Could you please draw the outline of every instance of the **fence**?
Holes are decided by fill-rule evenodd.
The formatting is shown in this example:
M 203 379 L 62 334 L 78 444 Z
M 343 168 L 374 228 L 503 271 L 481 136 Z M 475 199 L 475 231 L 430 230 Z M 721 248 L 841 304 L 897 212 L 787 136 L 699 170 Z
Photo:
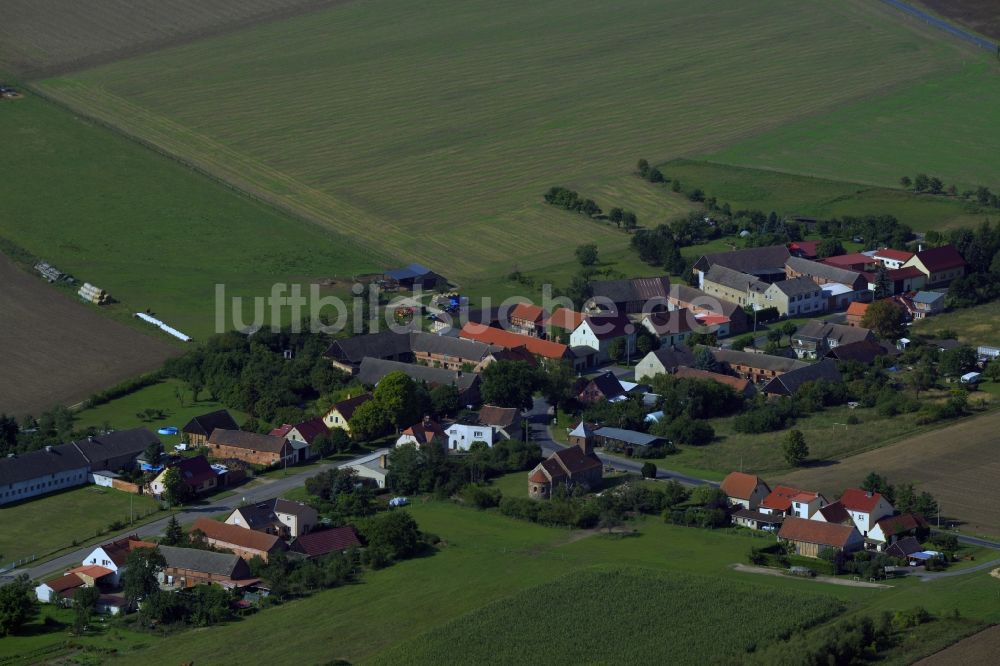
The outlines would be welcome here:
M 953 25 L 942 19 L 914 7 L 900 0 L 881 0 L 884 2 L 934 27 L 970 43 L 1000 56 L 1000 48 L 996 43 Z

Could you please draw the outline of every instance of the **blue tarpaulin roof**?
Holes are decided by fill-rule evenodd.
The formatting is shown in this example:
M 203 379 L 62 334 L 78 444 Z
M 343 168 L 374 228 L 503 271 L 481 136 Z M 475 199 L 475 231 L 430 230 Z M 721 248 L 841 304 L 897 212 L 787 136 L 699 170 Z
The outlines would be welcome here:
M 408 266 L 403 268 L 395 269 L 385 272 L 387 276 L 395 280 L 399 280 L 410 279 L 424 276 L 432 272 L 430 269 L 417 263 L 413 263 Z

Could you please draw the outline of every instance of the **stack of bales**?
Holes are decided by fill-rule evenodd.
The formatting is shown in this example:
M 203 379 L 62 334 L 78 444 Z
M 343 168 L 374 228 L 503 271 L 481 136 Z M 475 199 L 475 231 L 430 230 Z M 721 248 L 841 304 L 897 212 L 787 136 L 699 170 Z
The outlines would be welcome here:
M 89 283 L 84 283 L 77 294 L 84 300 L 97 305 L 105 304 L 109 299 L 108 294 L 102 289 Z

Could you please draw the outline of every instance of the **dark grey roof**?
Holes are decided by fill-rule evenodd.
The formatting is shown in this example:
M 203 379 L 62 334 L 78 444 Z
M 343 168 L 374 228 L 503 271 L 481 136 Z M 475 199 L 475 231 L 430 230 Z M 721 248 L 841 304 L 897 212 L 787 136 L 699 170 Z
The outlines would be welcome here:
M 725 267 L 717 264 L 712 266 L 705 274 L 703 278 L 704 282 L 709 282 L 740 291 L 754 291 L 762 293 L 769 287 L 768 283 L 763 282 L 753 275 Z
M 653 354 L 667 371 L 671 371 L 680 366 L 693 366 L 695 361 L 693 353 L 684 344 L 679 344 L 668 347 L 663 347 L 649 353 Z
M 392 372 L 403 372 L 416 381 L 421 381 L 431 385 L 448 385 L 453 384 L 462 392 L 475 384 L 480 376 L 473 373 L 460 373 L 444 369 L 373 358 L 365 358 L 361 361 L 358 378 L 365 385 L 375 385 L 386 375 Z
M 151 432 L 143 427 L 133 429 L 117 431 L 80 440 L 73 443 L 91 463 L 107 460 L 123 456 L 136 456 L 144 451 L 150 444 L 159 443 L 159 439 Z
M 792 336 L 793 340 L 813 340 L 817 341 L 826 340 L 834 341 L 839 345 L 845 345 L 860 341 L 874 339 L 870 329 L 818 321 L 810 321 L 805 324 Z
M 273 502 L 274 511 L 296 516 L 301 517 L 312 512 L 314 510 L 304 503 L 289 500 L 282 498 L 275 498 Z
M 608 427 L 601 427 L 594 431 L 595 436 L 601 437 L 639 446 L 649 446 L 663 440 L 657 436 L 620 428 Z
M 791 297 L 799 295 L 813 294 L 822 290 L 814 281 L 807 277 L 801 277 L 781 281 L 773 283 L 772 287 Z
M 161 545 L 157 548 L 163 556 L 167 567 L 182 569 L 223 576 L 239 580 L 244 577 L 249 577 L 249 572 L 245 563 L 238 555 L 191 548 L 185 548 Z
M 803 367 L 787 372 L 773 379 L 764 386 L 764 392 L 782 395 L 794 395 L 805 383 L 822 379 L 832 382 L 840 382 L 842 378 L 835 361 L 823 360 L 813 364 L 808 364 Z
M 498 348 L 482 342 L 455 337 L 422 332 L 413 332 L 411 336 L 411 351 L 450 356 L 476 362 L 483 360 L 492 351 Z
M 786 372 L 810 365 L 808 363 L 791 358 L 726 349 L 713 349 L 712 353 L 716 360 L 721 363 L 746 365 L 757 368 L 779 372 Z
M 256 433 L 252 432 L 217 428 L 213 432 L 209 439 L 209 443 L 220 445 L 253 450 L 274 453 L 280 453 L 284 450 L 287 440 L 283 437 Z
M 702 255 L 694 265 L 695 269 L 706 272 L 715 265 L 721 265 L 736 271 L 757 275 L 769 274 L 783 272 L 785 264 L 790 254 L 785 244 L 765 247 L 751 248 L 727 252 Z
M 670 288 L 670 296 L 687 305 L 694 304 L 699 309 L 710 310 L 715 313 L 724 315 L 732 318 L 736 311 L 745 316 L 742 306 L 734 302 L 721 299 L 717 296 L 708 294 L 697 288 L 682 284 L 672 284 Z
M 592 298 L 598 298 L 607 299 L 616 304 L 647 300 L 656 298 L 665 299 L 669 293 L 670 283 L 668 277 L 647 277 L 618 280 L 602 281 L 595 281 L 590 283 Z
M 49 447 L 52 450 L 42 449 L 10 457 L 0 459 L 0 486 L 10 485 L 72 470 L 89 468 L 89 462 L 83 454 L 72 444 Z
M 735 518 L 740 518 L 753 520 L 768 524 L 780 524 L 784 521 L 784 516 L 776 514 L 767 514 L 757 511 L 742 508 L 731 514 Z
M 202 435 L 208 437 L 215 428 L 220 428 L 234 430 L 239 429 L 239 426 L 227 410 L 222 409 L 210 413 L 194 417 L 183 427 L 182 432 L 190 434 Z
M 790 257 L 785 264 L 794 271 L 806 275 L 819 277 L 828 280 L 847 285 L 853 285 L 861 275 L 858 271 L 853 271 L 798 257 Z
M 357 364 L 367 357 L 382 359 L 411 353 L 410 332 L 399 333 L 391 330 L 386 330 L 376 333 L 361 335 L 335 340 L 325 352 L 324 356 L 346 363 Z
M 607 399 L 618 397 L 625 393 L 625 391 L 617 376 L 612 372 L 608 371 L 590 380 L 594 385 L 602 394 Z

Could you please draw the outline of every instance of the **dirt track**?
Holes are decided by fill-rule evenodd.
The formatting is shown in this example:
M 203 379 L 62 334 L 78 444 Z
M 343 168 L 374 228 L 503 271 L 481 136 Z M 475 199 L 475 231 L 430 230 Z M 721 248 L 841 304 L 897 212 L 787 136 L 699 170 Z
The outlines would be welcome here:
M 36 415 L 44 409 L 60 404 L 71 405 L 122 380 L 157 368 L 169 357 L 181 353 L 179 349 L 108 318 L 96 311 L 96 307 L 75 302 L 71 297 L 20 269 L 0 253 L 0 412 L 22 416 L 29 413 Z
M 816 488 L 829 497 L 837 497 L 845 487 L 856 486 L 873 470 L 886 475 L 892 483 L 914 482 L 918 489 L 932 493 L 940 503 L 943 518 L 955 518 L 964 522 L 960 529 L 971 534 L 1000 535 L 1000 458 L 1000 440 L 996 437 L 1000 430 L 1000 411 L 958 421 L 955 425 L 921 434 L 892 445 L 857 455 L 828 466 L 799 470 L 780 480 L 804 488 Z
M 997 663 L 997 653 L 1000 648 L 1000 626 L 994 626 L 965 639 L 946 649 L 916 663 L 915 666 L 977 666 Z

